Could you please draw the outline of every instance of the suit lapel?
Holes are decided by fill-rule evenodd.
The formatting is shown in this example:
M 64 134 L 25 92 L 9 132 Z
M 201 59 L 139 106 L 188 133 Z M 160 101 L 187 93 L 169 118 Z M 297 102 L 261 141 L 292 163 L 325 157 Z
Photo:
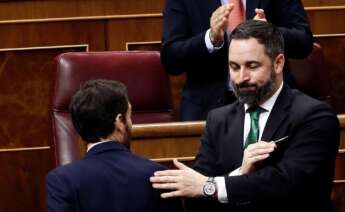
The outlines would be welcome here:
M 246 3 L 246 17 L 247 21 L 249 19 L 253 19 L 253 18 L 255 15 L 255 8 L 259 8 L 260 6 L 261 0 L 247 0 Z
M 227 135 L 225 141 L 223 153 L 226 160 L 222 160 L 227 164 L 223 167 L 230 167 L 232 170 L 240 166 L 242 162 L 243 154 L 243 138 L 244 128 L 243 130 L 244 122 L 244 105 L 238 102 L 236 107 L 230 115 L 229 113 L 228 122 L 228 126 L 225 126 L 224 130 L 227 131 L 223 134 Z M 229 124 L 232 123 L 231 125 Z
M 281 125 L 288 116 L 289 113 L 288 110 L 292 100 L 291 91 L 288 87 L 287 85 L 284 85 L 282 90 L 278 97 L 270 114 L 263 132 L 262 139 L 260 140 L 268 141 L 272 140 L 273 137 L 275 133 L 280 127 Z

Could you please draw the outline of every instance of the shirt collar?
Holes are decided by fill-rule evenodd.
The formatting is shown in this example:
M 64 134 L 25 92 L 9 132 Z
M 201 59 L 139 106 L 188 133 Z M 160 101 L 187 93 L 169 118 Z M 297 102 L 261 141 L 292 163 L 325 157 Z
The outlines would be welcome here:
M 113 141 L 114 140 L 102 140 L 104 141 L 100 141 L 95 143 L 88 143 L 87 146 L 87 152 L 89 152 L 91 148 L 92 148 L 100 144 Z
M 266 111 L 264 112 L 270 112 L 272 109 L 281 91 L 283 87 L 283 81 L 280 86 L 277 90 L 270 98 L 260 105 L 258 105 Z M 247 104 L 244 105 L 244 106 L 246 112 L 249 107 L 249 105 Z

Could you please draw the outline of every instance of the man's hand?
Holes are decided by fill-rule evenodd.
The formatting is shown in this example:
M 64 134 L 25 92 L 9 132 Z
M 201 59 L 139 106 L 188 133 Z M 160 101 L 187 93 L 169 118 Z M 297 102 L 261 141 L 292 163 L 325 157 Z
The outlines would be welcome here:
M 210 21 L 211 30 L 210 31 L 210 39 L 213 45 L 219 47 L 217 46 L 221 46 L 224 41 L 224 34 L 227 28 L 229 15 L 232 10 L 234 6 L 234 5 L 230 3 L 230 4 L 223 5 L 216 9 L 212 14 Z
M 174 159 L 173 164 L 179 169 L 175 170 L 169 170 L 159 171 L 155 172 L 153 176 L 149 179 L 155 189 L 166 189 L 171 191 L 161 194 L 161 198 L 180 197 L 199 197 L 203 196 L 203 186 L 207 180 L 207 177 L 202 175 L 199 173 Z
M 257 162 L 262 161 L 268 158 L 271 152 L 272 153 L 276 147 L 276 145 L 274 142 L 270 142 L 260 141 L 258 142 L 250 145 L 245 149 L 241 168 L 240 167 L 241 174 L 247 174 L 255 171 L 255 166 Z
M 264 10 L 262 9 L 260 9 L 256 8 L 255 10 L 256 16 L 252 19 L 255 20 L 263 21 L 267 22 L 267 21 Z

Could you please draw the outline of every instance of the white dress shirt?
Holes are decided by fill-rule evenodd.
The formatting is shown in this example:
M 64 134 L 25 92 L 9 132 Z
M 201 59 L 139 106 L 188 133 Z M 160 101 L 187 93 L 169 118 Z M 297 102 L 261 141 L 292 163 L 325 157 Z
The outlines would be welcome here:
M 283 85 L 283 83 L 282 82 L 278 90 L 266 101 L 262 104 L 259 106 L 265 110 L 265 111 L 261 112 L 259 118 L 259 140 L 261 140 L 262 134 L 263 132 L 269 116 L 278 97 L 282 89 Z M 227 203 L 229 202 L 225 184 L 225 178 L 223 177 L 215 177 L 216 184 L 217 188 L 217 195 L 219 202 L 223 203 Z M 244 128 L 243 145 L 245 145 L 245 142 L 250 130 L 250 114 L 245 111 L 250 107 L 246 104 L 244 105 L 245 113 Z M 228 175 L 230 176 L 234 176 L 241 175 L 240 168 L 237 168 Z
M 208 29 L 205 35 L 205 43 L 207 48 L 209 52 L 210 53 L 211 53 L 215 52 L 223 47 L 224 43 L 224 41 L 221 46 L 217 47 L 215 47 L 212 43 L 210 39 L 210 30 L 212 29 Z M 228 3 L 231 3 L 231 0 L 220 0 L 222 5 L 224 5 Z M 246 7 L 246 0 L 242 0 L 242 2 L 245 9 Z

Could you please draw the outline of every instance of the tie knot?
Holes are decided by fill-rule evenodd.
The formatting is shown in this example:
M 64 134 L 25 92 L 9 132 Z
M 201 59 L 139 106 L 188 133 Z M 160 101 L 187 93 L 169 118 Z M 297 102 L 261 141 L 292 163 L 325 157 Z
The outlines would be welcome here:
M 259 106 L 251 106 L 253 107 L 249 107 L 246 112 L 248 112 L 250 115 L 251 119 L 253 119 L 258 120 L 260 113 L 264 111 L 264 109 Z
M 257 106 L 251 106 L 247 108 L 246 112 L 250 113 L 255 112 L 259 112 L 259 113 L 265 110 L 266 109 L 261 108 L 263 107 Z

